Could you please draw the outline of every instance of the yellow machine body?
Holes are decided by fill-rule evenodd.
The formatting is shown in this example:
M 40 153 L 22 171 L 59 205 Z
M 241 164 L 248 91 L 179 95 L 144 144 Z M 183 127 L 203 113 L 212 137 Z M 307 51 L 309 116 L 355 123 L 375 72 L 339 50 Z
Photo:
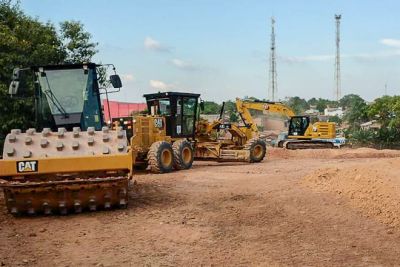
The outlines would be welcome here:
M 336 124 L 333 122 L 316 122 L 314 123 L 309 125 L 303 135 L 289 135 L 288 138 L 291 139 L 304 139 L 302 140 L 309 139 L 331 139 L 336 138 Z
M 133 117 L 133 135 L 131 139 L 131 145 L 133 149 L 139 153 L 147 153 L 151 145 L 155 142 L 160 141 L 164 141 L 171 142 L 173 138 L 172 138 L 166 134 L 165 121 L 165 117 L 159 116 L 142 115 L 138 115 Z
M 61 127 L 57 132 L 53 132 L 46 128 L 39 134 L 35 129 L 28 129 L 24 134 L 19 130 L 13 130 L 7 135 L 4 147 L 3 158 L 0 162 L 0 185 L 4 190 L 6 205 L 10 213 L 17 215 L 26 213 L 31 214 L 43 213 L 48 214 L 58 213 L 63 214 L 70 212 L 80 212 L 87 209 L 89 210 L 106 209 L 114 207 L 126 207 L 128 200 L 128 182 L 132 177 L 135 154 L 128 145 L 124 130 L 109 131 L 105 126 L 102 131 L 96 131 L 90 127 L 87 132 L 81 132 L 77 127 L 70 133 Z

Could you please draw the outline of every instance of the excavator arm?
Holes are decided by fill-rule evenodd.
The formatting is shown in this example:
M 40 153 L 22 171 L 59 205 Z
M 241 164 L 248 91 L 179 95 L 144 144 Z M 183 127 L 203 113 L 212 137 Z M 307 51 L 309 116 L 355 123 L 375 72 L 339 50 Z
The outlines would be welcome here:
M 267 111 L 275 113 L 282 114 L 290 118 L 291 117 L 296 116 L 292 109 L 282 103 L 278 102 L 251 101 L 243 100 L 239 98 L 236 98 L 236 106 L 237 110 L 243 121 L 246 126 L 251 128 L 255 132 L 259 132 L 256 124 L 254 121 L 250 111 L 251 110 Z

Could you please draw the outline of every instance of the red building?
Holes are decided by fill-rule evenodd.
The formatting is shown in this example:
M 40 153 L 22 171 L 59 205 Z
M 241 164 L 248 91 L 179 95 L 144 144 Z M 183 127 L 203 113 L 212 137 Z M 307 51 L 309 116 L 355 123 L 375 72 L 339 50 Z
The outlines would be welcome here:
M 109 104 L 107 104 L 107 100 L 103 98 L 103 102 L 102 102 L 104 110 L 104 118 L 106 122 L 110 121 L 109 114 L 111 115 L 111 118 L 121 117 L 125 117 L 129 116 L 134 112 L 138 112 L 143 111 L 147 109 L 147 107 L 146 103 L 129 103 L 125 102 L 113 101 L 109 100 Z M 110 114 L 108 110 L 108 109 L 108 105 L 110 109 Z

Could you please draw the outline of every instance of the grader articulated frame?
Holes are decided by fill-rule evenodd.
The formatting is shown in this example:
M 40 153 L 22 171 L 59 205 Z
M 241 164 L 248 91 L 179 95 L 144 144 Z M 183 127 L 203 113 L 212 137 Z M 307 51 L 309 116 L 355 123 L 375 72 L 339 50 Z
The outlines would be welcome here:
M 263 136 L 259 135 L 258 130 L 256 125 L 246 124 L 244 118 L 242 118 L 244 125 L 240 125 L 235 123 L 227 123 L 223 122 L 224 103 L 221 110 L 219 119 L 211 123 L 205 120 L 200 120 L 197 126 L 196 139 L 197 141 L 195 159 L 198 160 L 213 160 L 221 162 L 226 161 L 230 162 L 233 161 L 256 163 L 262 161 L 266 154 L 266 144 Z M 222 132 L 230 138 L 220 138 L 219 134 Z M 241 115 L 241 111 L 237 105 L 237 110 Z

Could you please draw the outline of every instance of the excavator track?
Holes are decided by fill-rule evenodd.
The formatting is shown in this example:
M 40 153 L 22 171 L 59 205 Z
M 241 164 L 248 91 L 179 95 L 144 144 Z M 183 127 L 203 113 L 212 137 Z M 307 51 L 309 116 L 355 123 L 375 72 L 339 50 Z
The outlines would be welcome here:
M 56 133 L 44 128 L 40 134 L 34 129 L 30 129 L 23 133 L 19 130 L 13 130 L 6 138 L 4 149 L 3 158 L 0 162 L 0 185 L 3 189 L 7 210 L 14 215 L 57 214 L 79 213 L 83 211 L 92 211 L 115 208 L 123 208 L 127 206 L 128 200 L 128 190 L 129 180 L 132 176 L 133 158 L 128 148 L 126 134 L 121 128 L 111 132 L 107 127 L 103 127 L 102 131 L 95 131 L 92 127 L 85 132 L 81 132 L 79 128 L 74 128 L 71 133 L 60 127 Z
M 314 140 L 290 140 L 284 142 L 283 145 L 284 148 L 292 150 L 301 149 L 329 149 L 334 148 L 333 142 Z

